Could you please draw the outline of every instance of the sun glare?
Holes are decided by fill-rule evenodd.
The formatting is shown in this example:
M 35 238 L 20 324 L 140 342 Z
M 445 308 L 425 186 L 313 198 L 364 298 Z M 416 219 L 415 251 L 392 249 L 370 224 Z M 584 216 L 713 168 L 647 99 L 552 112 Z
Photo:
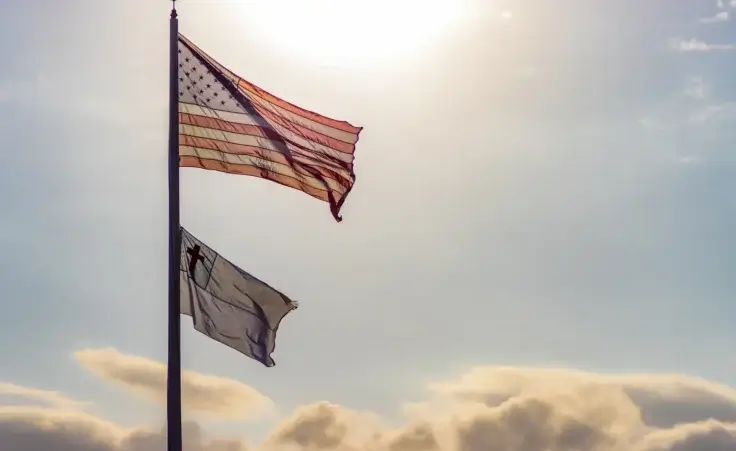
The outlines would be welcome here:
M 266 0 L 259 2 L 246 2 L 246 12 L 257 33 L 265 38 L 265 44 L 272 45 L 289 52 L 315 60 L 319 64 L 356 65 L 369 64 L 402 58 L 426 45 L 440 33 L 458 22 L 465 9 L 466 0 Z

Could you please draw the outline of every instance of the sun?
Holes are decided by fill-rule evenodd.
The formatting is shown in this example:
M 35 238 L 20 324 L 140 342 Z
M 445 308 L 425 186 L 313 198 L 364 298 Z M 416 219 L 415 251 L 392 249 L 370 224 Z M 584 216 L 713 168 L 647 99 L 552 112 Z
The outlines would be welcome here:
M 271 45 L 295 55 L 309 58 L 320 64 L 352 65 L 373 64 L 404 58 L 426 46 L 441 33 L 459 22 L 460 16 L 466 12 L 468 0 L 262 0 L 257 2 L 246 2 L 243 8 L 254 31 L 264 39 L 264 44 Z

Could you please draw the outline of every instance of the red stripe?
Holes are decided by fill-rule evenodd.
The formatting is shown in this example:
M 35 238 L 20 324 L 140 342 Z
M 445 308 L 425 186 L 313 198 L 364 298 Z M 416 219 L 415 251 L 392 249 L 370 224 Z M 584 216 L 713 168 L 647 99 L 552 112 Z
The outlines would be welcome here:
M 352 173 L 353 167 L 353 163 L 348 163 L 324 153 L 319 153 L 307 150 L 289 143 L 285 143 L 286 148 L 296 160 L 306 164 L 320 166 L 332 171 L 341 172 L 348 172 Z M 245 148 L 250 147 L 257 149 L 276 152 L 282 155 L 284 154 L 282 150 L 265 147 L 258 145 L 253 146 L 245 145 L 233 142 L 226 139 L 220 139 L 209 136 L 202 136 L 186 133 L 180 130 L 180 136 L 188 136 L 192 138 L 199 138 L 216 142 Z M 213 132 L 219 132 L 222 130 L 201 127 L 197 127 Z M 244 137 L 250 135 L 240 135 Z M 279 143 L 276 143 L 277 149 Z
M 296 170 L 290 163 L 283 153 L 269 149 L 232 143 L 225 141 L 191 136 L 180 133 L 180 146 L 184 146 L 212 150 L 235 155 L 246 155 L 261 158 L 285 167 L 290 171 L 295 172 Z M 329 179 L 342 186 L 347 188 L 355 182 L 350 175 L 346 176 L 344 174 L 348 171 L 338 171 L 320 166 L 300 156 L 294 156 L 294 161 L 300 164 L 315 169 L 324 179 Z M 308 174 L 303 174 L 311 178 L 316 178 Z
M 179 117 L 180 123 L 222 130 L 230 132 L 262 137 L 278 141 L 282 141 L 285 137 L 275 130 L 259 126 L 228 121 L 219 118 L 183 113 L 179 113 Z M 321 134 L 284 119 L 254 104 L 259 113 L 268 120 L 276 123 L 282 126 L 291 132 L 307 140 L 323 145 L 340 152 L 352 155 L 355 149 L 355 145 L 330 137 Z
M 180 167 L 188 167 L 219 171 L 231 174 L 246 175 L 266 179 L 280 184 L 306 193 L 311 196 L 329 203 L 328 191 L 313 187 L 302 183 L 296 178 L 280 174 L 271 173 L 267 174 L 261 169 L 250 165 L 238 164 L 227 164 L 217 160 L 203 159 L 191 156 L 182 156 L 180 159 Z M 333 191 L 333 195 L 338 201 L 345 195 Z
M 329 118 L 308 110 L 299 107 L 283 100 L 249 82 L 241 78 L 238 83 L 239 87 L 260 98 L 265 101 L 298 115 L 324 125 L 328 126 L 350 133 L 359 134 L 363 127 L 356 127 L 345 121 L 341 121 Z
M 302 126 L 285 118 L 284 117 L 269 110 L 257 103 L 250 103 L 262 117 L 274 127 L 279 126 L 305 140 L 325 146 L 335 151 L 350 155 L 354 155 L 355 145 L 325 135 Z M 314 150 L 317 152 L 325 152 L 320 150 Z
M 356 127 L 345 121 L 339 121 L 299 107 L 283 100 L 262 89 L 251 83 L 244 80 L 211 57 L 201 49 L 182 35 L 179 35 L 179 40 L 184 42 L 188 46 L 195 52 L 199 54 L 198 57 L 203 58 L 218 67 L 220 71 L 226 71 L 238 78 L 238 84 L 240 88 L 270 103 L 293 113 L 321 124 L 335 128 L 349 133 L 358 134 L 362 129 L 362 127 Z

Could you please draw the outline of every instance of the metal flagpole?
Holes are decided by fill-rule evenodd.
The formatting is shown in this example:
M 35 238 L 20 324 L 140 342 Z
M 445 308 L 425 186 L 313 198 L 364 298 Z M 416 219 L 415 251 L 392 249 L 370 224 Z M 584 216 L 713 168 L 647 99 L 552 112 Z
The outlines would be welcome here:
M 166 424 L 168 451 L 182 451 L 181 379 L 180 299 L 180 281 L 179 270 L 181 249 L 180 232 L 179 165 L 178 95 L 179 91 L 178 68 L 178 22 L 175 0 L 172 0 L 172 8 L 170 18 L 170 50 L 169 111 L 169 139 L 168 162 L 169 198 L 169 234 L 168 303 L 168 358 L 167 391 L 167 424 Z

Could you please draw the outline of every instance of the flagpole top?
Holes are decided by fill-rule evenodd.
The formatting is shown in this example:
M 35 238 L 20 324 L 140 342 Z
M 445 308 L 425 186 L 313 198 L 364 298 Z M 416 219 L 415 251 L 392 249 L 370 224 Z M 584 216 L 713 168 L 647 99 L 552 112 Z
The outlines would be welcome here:
M 171 0 L 172 6 L 171 14 L 171 18 L 173 19 L 177 17 L 176 4 L 176 0 Z

